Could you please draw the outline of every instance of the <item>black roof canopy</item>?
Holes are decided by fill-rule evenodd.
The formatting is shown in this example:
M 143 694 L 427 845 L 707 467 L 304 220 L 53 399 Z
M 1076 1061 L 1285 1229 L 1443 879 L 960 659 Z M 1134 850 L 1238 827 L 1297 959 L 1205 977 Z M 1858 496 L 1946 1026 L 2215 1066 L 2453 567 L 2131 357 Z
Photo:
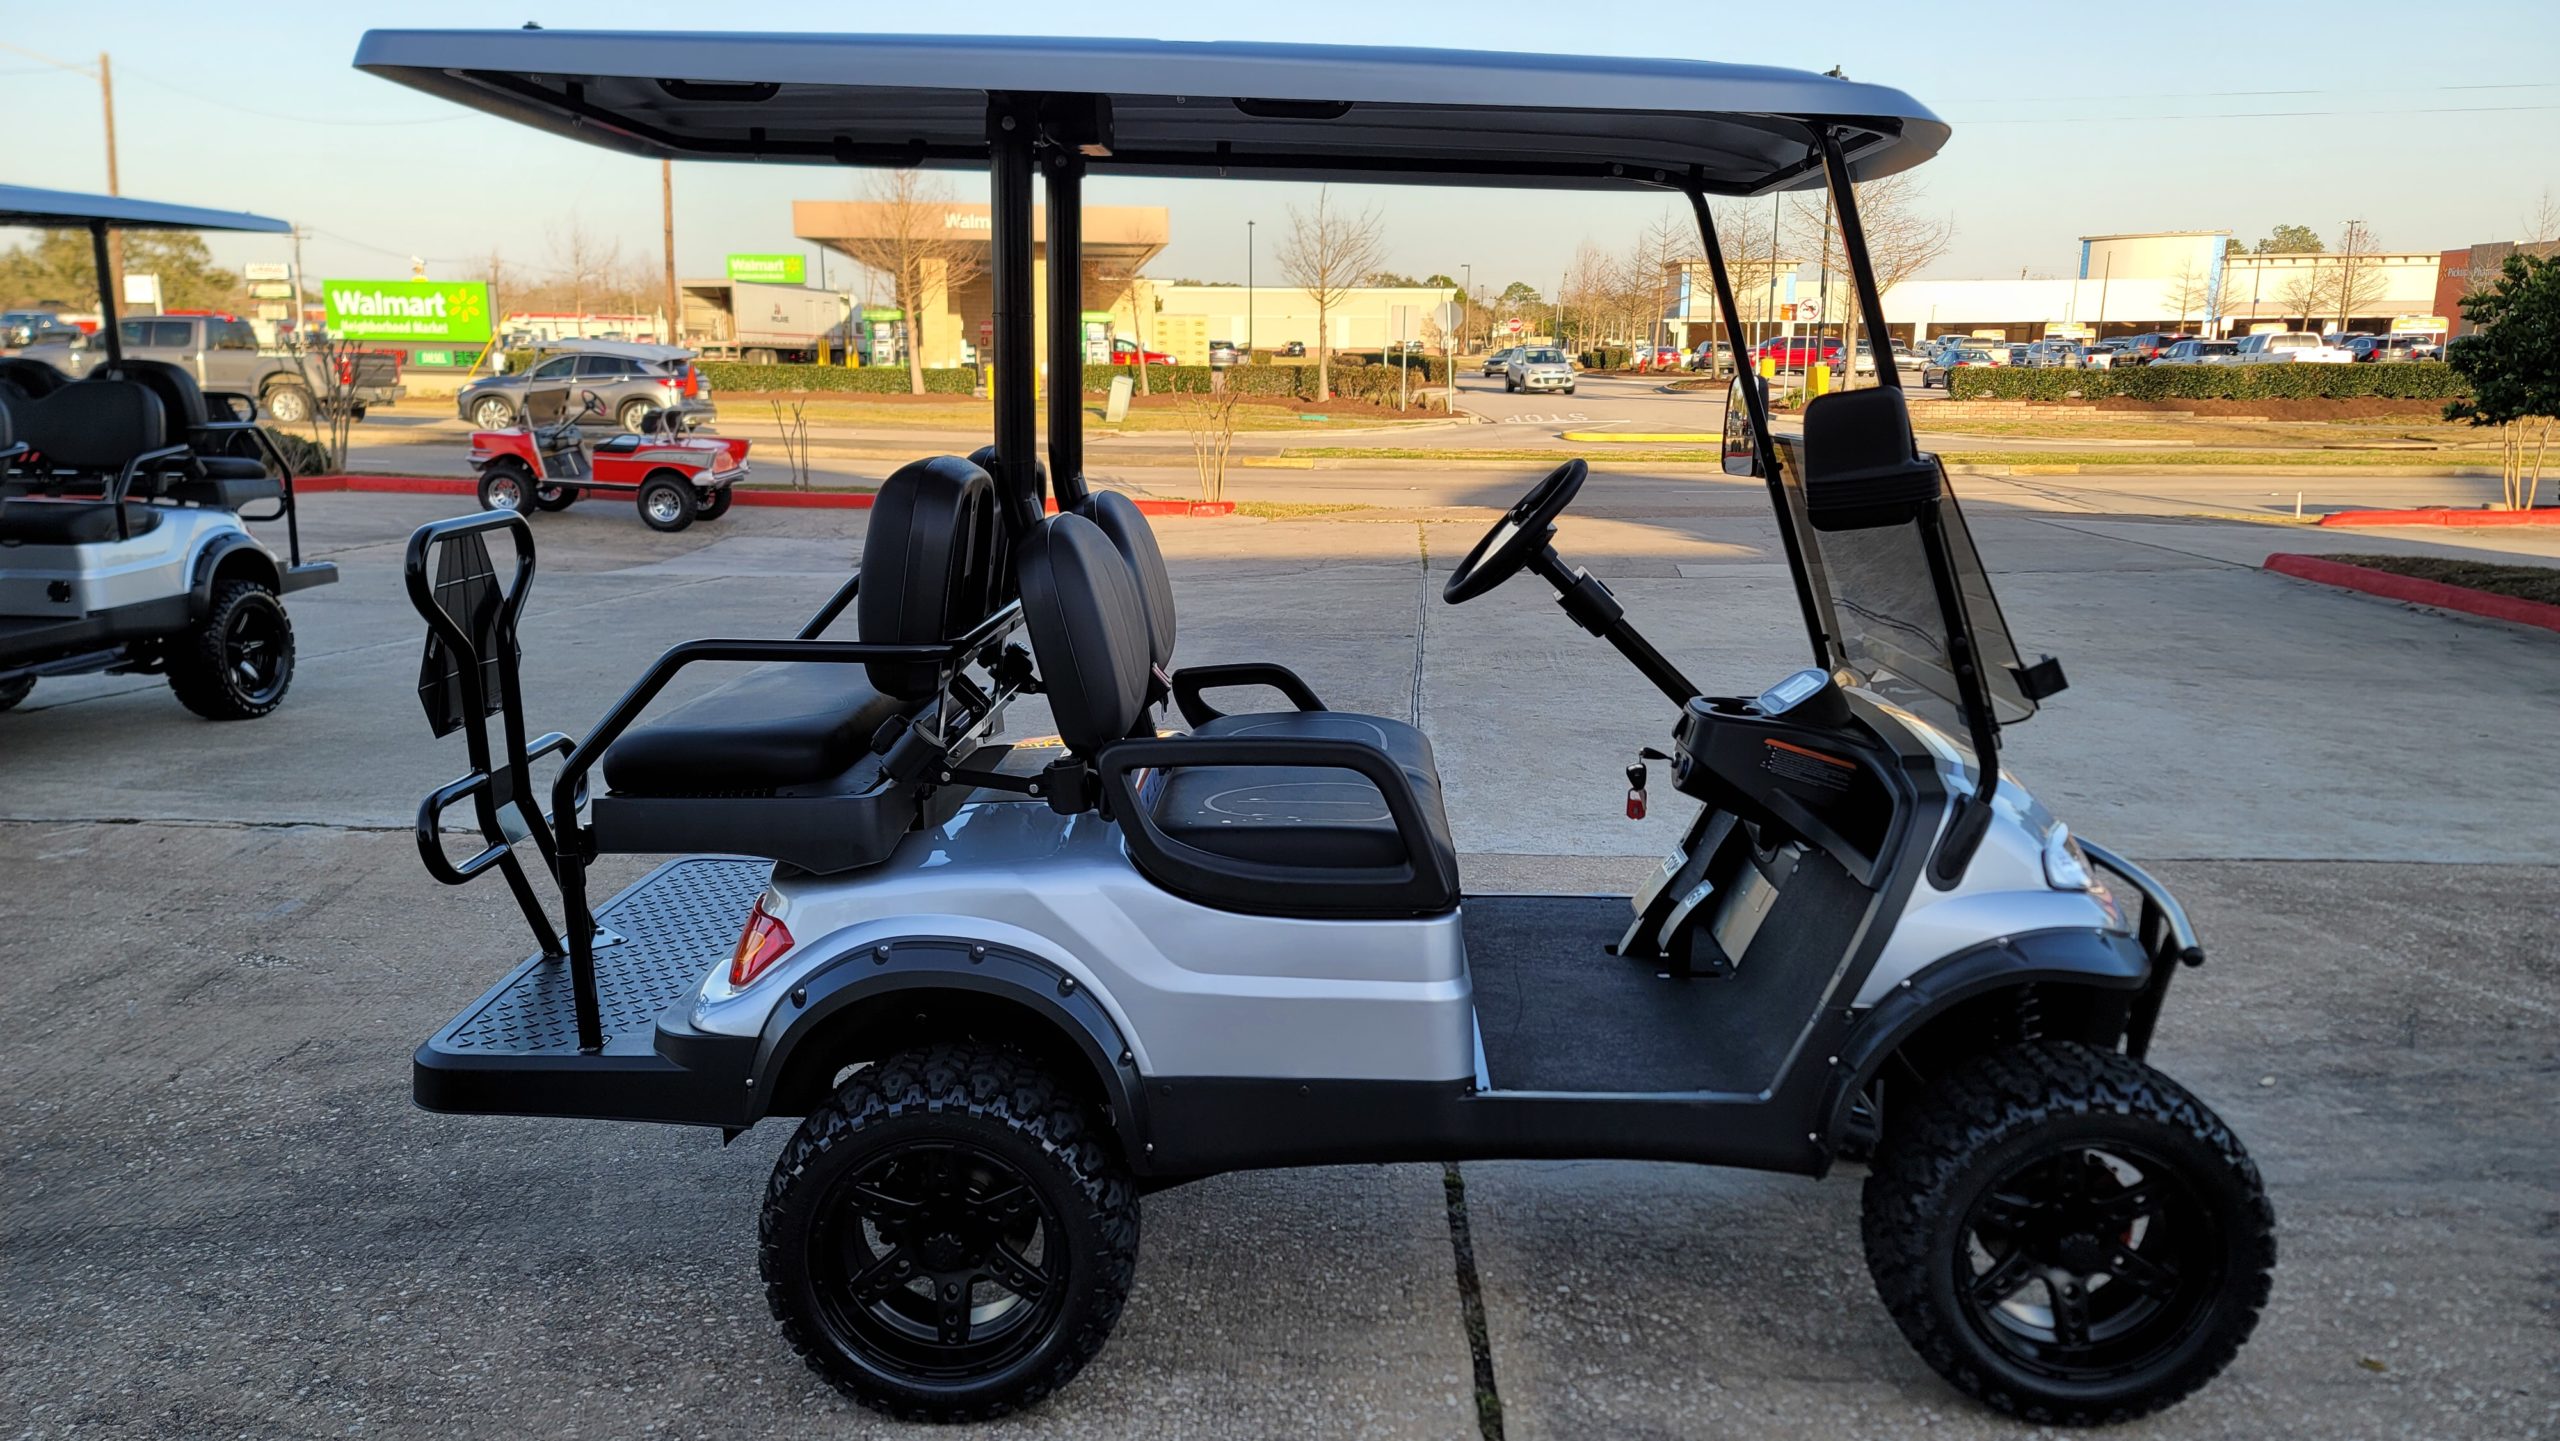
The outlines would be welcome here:
M 1088 152 L 1094 174 L 1245 175 L 1284 180 L 1628 189 L 1694 185 L 1711 193 L 1744 194 L 1821 184 L 1807 120 L 1837 124 L 1856 179 L 1888 175 L 1929 158 L 1945 141 L 1948 127 L 1902 91 L 1790 70 L 1706 62 L 1294 44 L 870 35 L 374 30 L 362 39 L 357 67 L 520 123 L 644 157 L 982 168 L 990 93 L 1102 98 L 1109 126 Z

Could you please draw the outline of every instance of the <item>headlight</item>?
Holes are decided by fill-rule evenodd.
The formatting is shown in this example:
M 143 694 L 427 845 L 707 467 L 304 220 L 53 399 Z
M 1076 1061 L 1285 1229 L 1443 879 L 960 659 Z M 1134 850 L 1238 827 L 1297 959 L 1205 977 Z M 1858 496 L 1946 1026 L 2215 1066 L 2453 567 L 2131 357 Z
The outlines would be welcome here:
M 2057 823 L 2047 835 L 2043 848 L 2043 867 L 2049 883 L 2055 890 L 2086 891 L 2093 887 L 2093 876 L 2085 856 L 2078 844 L 2070 837 L 2067 826 Z

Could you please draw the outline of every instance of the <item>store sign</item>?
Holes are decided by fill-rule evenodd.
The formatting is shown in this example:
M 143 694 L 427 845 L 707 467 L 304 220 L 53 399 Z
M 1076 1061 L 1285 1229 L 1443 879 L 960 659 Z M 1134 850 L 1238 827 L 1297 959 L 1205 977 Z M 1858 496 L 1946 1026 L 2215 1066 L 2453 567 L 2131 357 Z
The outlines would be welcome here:
M 283 263 L 248 263 L 243 266 L 244 279 L 254 282 L 269 282 L 284 281 L 290 278 L 290 267 Z
M 731 254 L 726 257 L 726 276 L 730 281 L 739 282 L 804 285 L 806 281 L 806 256 L 799 254 Z
M 332 281 L 323 282 L 326 327 L 332 335 L 351 340 L 485 342 L 491 335 L 487 285 L 476 282 L 441 282 L 414 280 Z

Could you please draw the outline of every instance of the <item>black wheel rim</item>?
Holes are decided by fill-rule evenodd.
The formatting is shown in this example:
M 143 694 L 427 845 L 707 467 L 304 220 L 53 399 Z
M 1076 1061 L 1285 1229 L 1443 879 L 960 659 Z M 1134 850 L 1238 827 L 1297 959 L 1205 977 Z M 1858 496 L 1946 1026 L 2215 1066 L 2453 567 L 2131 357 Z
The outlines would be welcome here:
M 876 1154 L 829 1186 L 811 1236 L 810 1265 L 820 1314 L 842 1352 L 870 1370 L 909 1384 L 955 1383 L 982 1378 L 1029 1355 L 1047 1339 L 1066 1298 L 1068 1257 L 1056 1210 L 1022 1170 L 987 1150 L 966 1142 L 909 1142 Z
M 284 687 L 288 671 L 290 643 L 281 612 L 271 603 L 253 603 L 240 606 L 231 615 L 223 638 L 223 661 L 226 678 L 241 700 L 252 705 L 273 701 Z
M 2218 1228 L 2195 1186 L 2167 1161 L 2142 1147 L 2076 1144 L 2045 1150 L 2011 1166 L 1970 1207 L 1953 1256 L 1955 1294 L 1970 1326 L 2007 1359 L 2036 1375 L 2064 1382 L 2101 1384 L 2152 1368 L 2195 1334 L 2219 1288 L 2223 1268 Z

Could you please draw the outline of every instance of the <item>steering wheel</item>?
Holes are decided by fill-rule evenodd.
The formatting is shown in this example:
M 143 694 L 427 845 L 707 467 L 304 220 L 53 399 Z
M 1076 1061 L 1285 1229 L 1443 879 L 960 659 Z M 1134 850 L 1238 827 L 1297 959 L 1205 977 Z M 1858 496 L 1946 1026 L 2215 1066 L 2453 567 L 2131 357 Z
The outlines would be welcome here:
M 1559 514 L 1572 502 L 1588 475 L 1588 464 L 1578 457 L 1558 466 L 1526 493 L 1473 547 L 1444 585 L 1443 596 L 1447 603 L 1460 604 L 1491 591 L 1519 572 L 1548 542 Z

